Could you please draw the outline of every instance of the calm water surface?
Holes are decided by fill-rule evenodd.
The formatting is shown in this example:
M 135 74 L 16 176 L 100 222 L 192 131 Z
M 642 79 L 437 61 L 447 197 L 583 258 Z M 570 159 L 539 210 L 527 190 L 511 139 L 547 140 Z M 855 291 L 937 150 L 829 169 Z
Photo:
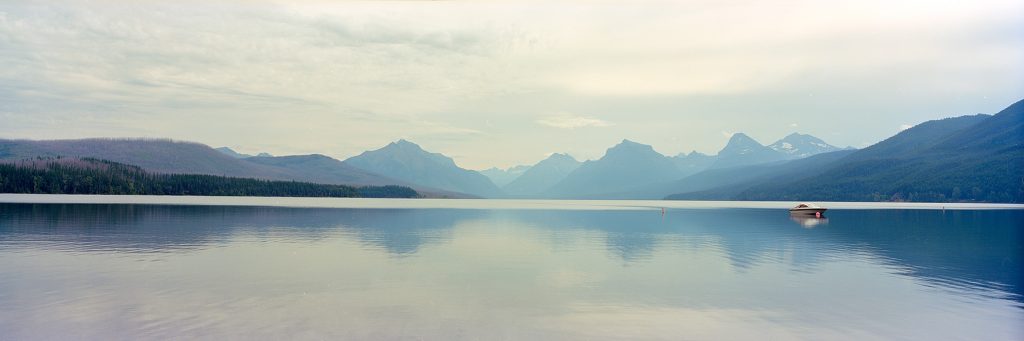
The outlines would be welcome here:
M 1024 210 L 833 210 L 826 220 L 793 220 L 785 210 L 746 208 L 713 209 L 621 210 L 312 208 L 90 204 L 0 204 L 0 340 L 79 339 L 464 339 L 915 339 L 1024 340 Z

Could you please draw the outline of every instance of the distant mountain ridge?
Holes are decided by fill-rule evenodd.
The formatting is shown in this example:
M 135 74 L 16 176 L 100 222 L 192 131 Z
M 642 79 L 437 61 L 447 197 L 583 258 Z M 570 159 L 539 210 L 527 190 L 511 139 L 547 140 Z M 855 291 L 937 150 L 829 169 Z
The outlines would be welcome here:
M 403 139 L 391 143 L 379 149 L 365 152 L 359 155 L 345 160 L 344 163 L 373 173 L 400 180 L 429 187 L 487 197 L 496 197 L 502 194 L 501 190 L 489 179 L 478 172 L 461 168 L 456 165 L 452 159 L 442 154 L 427 152 L 418 145 Z
M 716 161 L 716 156 L 708 155 L 694 151 L 690 152 L 692 153 L 686 154 L 681 153 L 671 158 L 675 163 L 680 172 L 678 176 L 683 177 L 688 176 L 699 172 L 708 168 Z
M 717 155 L 714 163 L 708 168 L 726 168 L 781 161 L 787 158 L 785 154 L 779 152 L 769 147 L 763 145 L 743 133 L 735 133 L 730 138 L 727 144 Z
M 557 198 L 588 197 L 592 195 L 615 192 L 675 178 L 679 175 L 679 170 L 671 159 L 657 152 L 649 145 L 637 143 L 629 140 L 624 140 L 618 144 L 608 149 L 602 158 L 585 162 L 559 182 L 543 193 L 547 196 Z
M 35 158 L 22 161 L 0 161 L 0 193 L 51 194 L 143 195 L 251 196 L 296 197 L 389 197 L 416 198 L 420 195 L 410 188 L 398 186 L 365 186 L 359 187 L 290 181 L 271 181 L 249 178 L 241 178 L 196 174 L 174 174 L 150 173 L 140 167 L 91 158 L 60 157 L 56 158 Z
M 248 158 L 256 156 L 263 157 L 271 157 L 274 155 L 264 152 L 259 153 L 256 155 L 244 154 L 236 152 L 236 151 L 228 147 L 219 147 L 214 149 L 216 150 L 230 156 L 237 158 Z
M 508 195 L 513 196 L 537 196 L 562 180 L 579 167 L 581 163 L 571 156 L 567 154 L 555 153 L 531 167 L 513 181 L 502 187 L 503 191 Z
M 272 179 L 283 179 L 287 177 L 286 172 L 276 169 L 245 162 L 217 151 L 203 144 L 162 139 L 78 139 L 76 140 L 0 140 L 0 159 L 14 159 L 57 156 L 82 158 L 89 157 L 138 166 L 149 171 L 164 173 L 179 173 L 221 175 L 230 174 L 239 176 Z
M 787 155 L 787 159 L 803 158 L 823 153 L 838 151 L 843 149 L 829 144 L 818 138 L 810 135 L 793 133 L 768 146 L 768 147 L 777 152 Z
M 320 154 L 309 154 L 311 155 L 271 156 L 258 156 L 245 158 L 245 161 L 287 170 L 289 174 L 301 179 L 323 183 L 380 185 L 395 185 L 414 186 L 414 184 L 372 173 L 346 164 L 339 160 Z
M 1020 101 L 993 115 L 972 115 L 925 122 L 901 132 L 883 141 L 830 162 L 777 173 L 774 178 L 748 182 L 741 186 L 725 186 L 671 195 L 669 199 L 706 200 L 819 200 L 844 201 L 955 201 L 1024 202 L 1024 101 Z
M 790 161 L 720 169 L 709 169 L 691 176 L 676 181 L 672 183 L 664 184 L 647 192 L 647 197 L 663 197 L 667 199 L 682 200 L 726 200 L 754 186 L 766 183 L 788 183 L 794 180 L 816 174 L 822 171 L 824 167 L 852 154 L 855 150 L 843 150 L 819 154 L 804 158 Z
M 494 167 L 480 171 L 478 172 L 486 176 L 498 187 L 502 187 L 513 181 L 531 168 L 531 166 L 525 165 L 520 165 L 502 169 Z
M 460 196 L 456 193 L 450 193 L 389 178 L 344 165 L 340 161 L 321 155 L 313 156 L 265 157 L 235 158 L 203 144 L 165 139 L 123 139 L 110 139 L 44 140 L 0 140 L 0 160 L 12 161 L 40 157 L 96 158 L 140 167 L 151 172 L 170 174 L 195 174 L 276 180 L 300 181 L 327 184 L 362 186 L 400 185 L 413 187 L 422 193 L 432 196 Z M 306 165 L 318 164 L 318 167 L 302 168 L 294 164 L 304 158 L 319 160 Z M 332 163 L 331 167 L 324 166 Z
M 444 154 L 428 152 L 411 141 L 399 140 L 342 161 L 320 154 L 280 156 L 240 154 L 227 147 L 214 149 L 202 144 L 164 139 L 93 139 L 40 141 L 0 139 L 0 161 L 53 157 L 94 158 L 138 166 L 152 173 L 197 174 L 359 186 L 404 185 L 428 196 L 441 197 L 608 199 L 760 200 L 955 201 L 1024 202 L 1024 104 L 1017 102 L 994 115 L 972 115 L 924 122 L 862 150 L 835 147 L 814 136 L 794 132 L 766 146 L 743 133 L 733 134 L 718 154 L 682 153 L 670 157 L 657 152 L 650 145 L 624 140 L 608 149 L 600 159 L 579 162 L 567 154 L 553 154 L 534 165 L 479 171 L 465 170 Z
M 656 184 L 683 178 L 722 163 L 718 155 L 707 155 L 695 152 L 668 157 L 654 151 L 651 146 L 625 140 L 609 149 L 601 159 L 581 163 L 566 154 L 555 154 L 533 166 L 519 166 L 504 170 L 491 169 L 494 180 L 478 172 L 457 167 L 452 159 L 441 154 L 428 152 L 412 142 L 400 140 L 379 149 L 342 161 L 321 154 L 280 156 L 254 156 L 238 153 L 227 147 L 215 149 L 196 143 L 154 139 L 86 139 L 44 141 L 0 140 L 0 160 L 44 156 L 94 157 L 139 166 L 152 172 L 219 175 L 276 180 L 304 181 L 329 184 L 409 186 L 429 196 L 460 197 L 464 194 L 487 197 L 615 198 L 621 193 Z M 734 165 L 761 162 L 742 150 L 745 144 L 750 147 L 763 147 L 740 133 L 723 150 L 725 155 L 733 155 Z M 507 183 L 499 188 L 494 181 Z

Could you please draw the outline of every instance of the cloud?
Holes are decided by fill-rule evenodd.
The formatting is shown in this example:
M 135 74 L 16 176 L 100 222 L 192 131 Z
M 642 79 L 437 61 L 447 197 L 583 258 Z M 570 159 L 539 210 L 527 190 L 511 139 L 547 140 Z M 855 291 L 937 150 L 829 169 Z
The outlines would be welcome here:
M 613 125 L 606 121 L 598 119 L 579 116 L 555 116 L 537 120 L 536 122 L 542 125 L 563 129 L 572 129 L 588 127 L 607 127 Z
M 907 124 L 903 124 L 899 126 L 899 131 L 903 131 L 905 130 L 913 127 L 913 125 Z
M 728 139 L 729 138 L 731 138 L 735 133 L 736 132 L 732 132 L 723 130 L 723 131 L 720 132 L 722 136 L 723 136 Z
M 788 126 L 795 128 L 799 126 L 798 125 L 797 123 L 792 123 Z
M 475 168 L 526 163 L 555 145 L 580 157 L 600 156 L 610 141 L 637 135 L 668 145 L 666 151 L 718 151 L 722 142 L 716 130 L 727 129 L 759 136 L 785 135 L 786 121 L 799 122 L 805 133 L 818 134 L 838 126 L 849 132 L 829 143 L 855 144 L 862 140 L 877 141 L 892 135 L 891 127 L 943 117 L 939 113 L 993 112 L 1018 99 L 1024 87 L 1020 25 L 1024 20 L 1024 2 L 1017 0 L 939 1 L 916 0 L 837 2 L 802 0 L 737 5 L 711 1 L 641 1 L 628 4 L 565 0 L 542 8 L 534 1 L 407 1 L 221 0 L 181 3 L 71 0 L 58 3 L 0 1 L 0 111 L 0 138 L 68 138 L 104 136 L 167 137 L 283 154 L 320 152 L 343 158 L 406 136 L 449 154 L 465 156 L 467 164 Z

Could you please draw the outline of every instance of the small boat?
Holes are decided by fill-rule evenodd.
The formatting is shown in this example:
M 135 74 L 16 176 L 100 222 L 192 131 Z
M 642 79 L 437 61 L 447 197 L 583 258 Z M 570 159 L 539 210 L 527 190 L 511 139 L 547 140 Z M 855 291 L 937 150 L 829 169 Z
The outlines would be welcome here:
M 819 218 L 827 209 L 816 205 L 811 203 L 802 203 L 790 209 L 789 208 L 790 213 L 796 215 L 813 215 Z

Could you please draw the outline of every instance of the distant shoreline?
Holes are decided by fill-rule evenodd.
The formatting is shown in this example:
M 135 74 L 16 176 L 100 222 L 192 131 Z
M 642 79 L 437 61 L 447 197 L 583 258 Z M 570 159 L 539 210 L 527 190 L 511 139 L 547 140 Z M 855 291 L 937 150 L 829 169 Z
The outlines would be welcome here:
M 207 196 L 101 195 L 30 194 L 0 193 L 0 203 L 23 204 L 129 204 L 152 205 L 235 206 L 254 206 L 310 208 L 447 209 L 488 209 L 573 210 L 645 210 L 676 209 L 716 209 L 739 208 L 766 209 L 786 209 L 793 206 L 795 202 L 781 201 L 687 201 L 665 200 L 543 200 L 521 199 L 437 199 L 419 198 L 413 199 L 391 198 L 330 198 Z M 968 203 L 859 202 L 815 202 L 822 206 L 834 210 L 857 209 L 977 210 L 1012 209 L 1024 209 L 1024 204 Z

